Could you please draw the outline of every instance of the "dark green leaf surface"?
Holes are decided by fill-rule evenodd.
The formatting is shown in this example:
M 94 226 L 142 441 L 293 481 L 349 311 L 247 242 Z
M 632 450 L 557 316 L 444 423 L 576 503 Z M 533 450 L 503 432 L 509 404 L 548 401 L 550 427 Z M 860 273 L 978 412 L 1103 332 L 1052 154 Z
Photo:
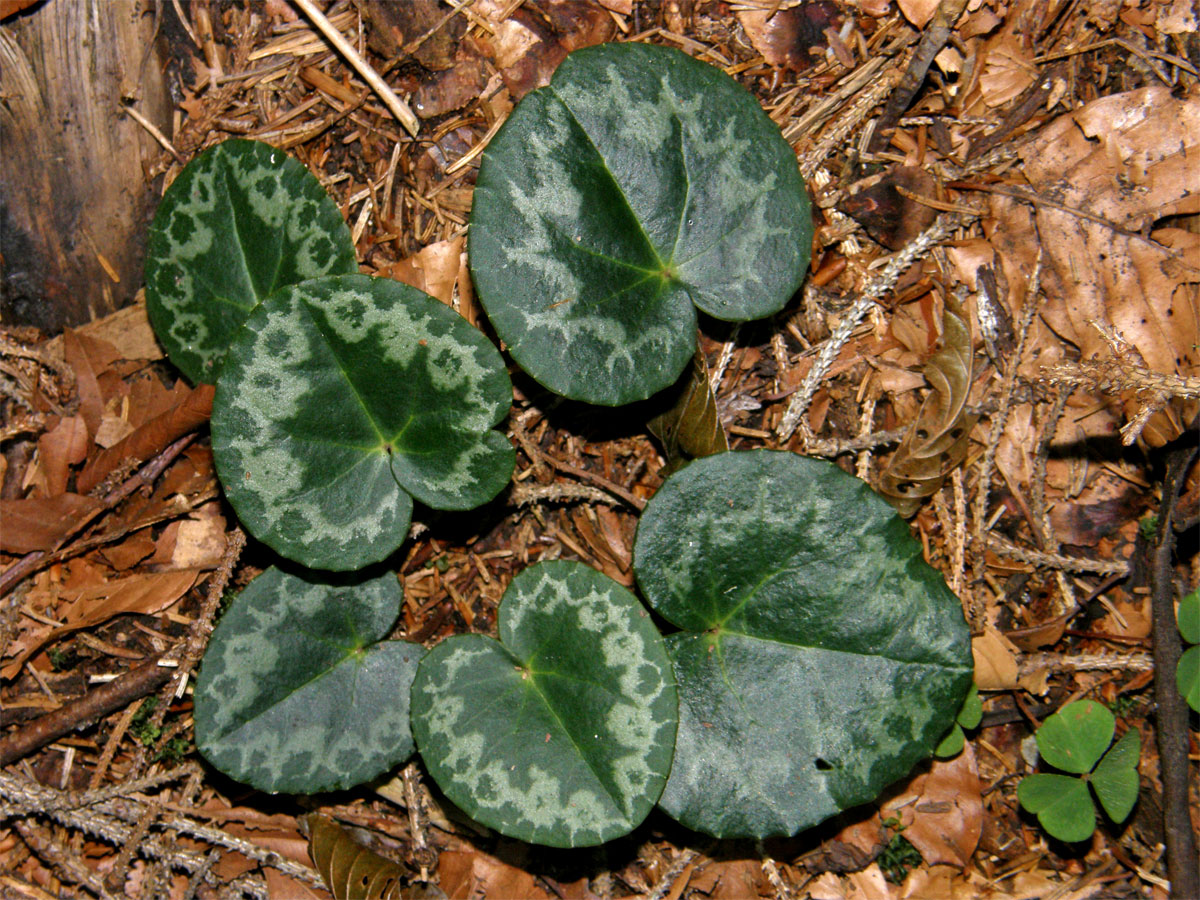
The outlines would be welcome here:
M 260 304 L 231 348 L 216 391 L 211 421 L 216 468 L 232 505 L 251 532 L 277 551 L 310 567 L 348 571 L 382 559 L 401 545 L 410 522 L 413 498 L 438 509 L 469 509 L 491 500 L 509 481 L 516 456 L 504 436 L 490 429 L 504 418 L 511 406 L 511 384 L 497 350 L 453 310 L 411 287 L 391 280 L 352 275 L 319 279 L 283 289 Z
M 1105 811 L 1114 822 L 1122 822 L 1127 818 L 1137 800 L 1139 785 L 1137 766 L 1140 754 L 1140 733 L 1131 727 L 1105 754 L 1091 776 L 1091 784 Z
M 720 454 L 695 461 L 667 481 L 646 507 L 638 528 L 634 567 L 646 597 L 660 614 L 686 631 L 668 638 L 680 694 L 680 725 L 674 766 L 660 805 L 684 824 L 719 837 L 789 835 L 872 797 L 930 753 L 951 725 L 969 687 L 973 668 L 968 634 L 959 603 L 936 571 L 926 564 L 904 521 L 864 484 L 829 463 L 774 451 Z
M 1185 641 L 1192 644 L 1200 644 L 1200 592 L 1193 591 L 1180 601 L 1177 611 L 1177 622 L 1179 630 Z
M 1191 646 L 1181 656 L 1177 667 L 1176 678 L 1177 687 L 1181 695 L 1193 710 L 1200 711 L 1200 646 Z
M 670 767 L 677 720 L 677 696 L 665 647 L 646 610 L 621 585 L 578 563 L 562 561 L 537 564 L 513 578 L 499 609 L 499 642 L 483 635 L 455 636 L 434 647 L 421 665 L 412 689 L 413 732 L 426 767 L 446 795 L 476 820 L 511 837 L 552 846 L 583 846 L 601 843 L 627 833 L 642 821 L 659 797 Z
M 414 751 L 408 716 L 410 687 L 424 648 L 404 641 L 383 641 L 397 619 L 403 595 L 395 574 L 367 581 L 313 582 L 271 567 L 235 598 L 212 634 L 195 687 L 196 744 L 207 759 L 229 776 L 266 792 L 313 792 L 345 788 L 367 781 L 406 759 Z
M 1048 833 L 1062 841 L 1075 842 L 1089 839 L 1095 828 L 1095 808 L 1088 791 L 1086 783 L 1078 777 L 1039 773 L 1024 778 L 1019 784 L 1017 793 L 1020 804 L 1028 811 L 1037 815 L 1039 822 Z
M 230 342 L 255 304 L 281 287 L 324 275 L 354 273 L 357 269 L 351 235 L 337 208 L 318 181 L 302 164 L 266 143 L 231 139 L 204 152 L 187 165 L 165 194 L 150 231 L 145 271 L 148 316 L 171 361 L 193 381 L 213 383 Z
M 1068 704 L 1044 720 L 1036 734 L 1039 752 L 1043 760 L 1058 769 L 1077 774 L 1089 773 L 1110 744 L 1115 728 L 1115 720 L 1111 712 L 1102 704 L 1089 700 L 1082 700 Z
M 556 71 L 550 84 L 525 96 L 485 150 L 474 197 L 470 230 L 470 262 L 479 296 L 495 328 L 522 367 L 548 388 L 571 398 L 612 406 L 644 398 L 674 383 L 695 350 L 696 306 L 719 319 L 746 320 L 778 312 L 798 288 L 808 263 L 812 224 L 808 200 L 793 153 L 752 95 L 725 74 L 674 49 L 631 43 L 593 46 L 572 53 Z

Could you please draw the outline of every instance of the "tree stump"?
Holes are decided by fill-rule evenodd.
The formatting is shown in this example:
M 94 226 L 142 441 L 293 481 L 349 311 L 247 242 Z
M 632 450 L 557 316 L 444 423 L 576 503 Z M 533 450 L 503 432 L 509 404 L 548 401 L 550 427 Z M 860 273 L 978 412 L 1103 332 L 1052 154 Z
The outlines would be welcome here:
M 33 325 L 50 334 L 92 320 L 131 302 L 140 286 L 146 229 L 157 200 L 147 183 L 146 168 L 163 150 L 145 129 L 122 111 L 130 103 L 147 119 L 166 131 L 171 109 L 155 39 L 155 12 L 150 0 L 52 0 L 0 25 L 0 316 L 6 324 Z

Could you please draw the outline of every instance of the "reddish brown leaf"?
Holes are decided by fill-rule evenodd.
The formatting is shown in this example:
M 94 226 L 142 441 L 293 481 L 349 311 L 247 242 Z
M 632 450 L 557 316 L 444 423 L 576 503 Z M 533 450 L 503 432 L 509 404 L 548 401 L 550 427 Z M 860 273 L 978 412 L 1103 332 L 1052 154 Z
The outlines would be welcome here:
M 98 429 L 103 412 L 105 399 L 100 388 L 99 377 L 120 355 L 107 341 L 91 337 L 76 330 L 67 330 L 63 336 L 64 357 L 76 375 L 80 412 L 88 426 L 90 433 L 95 434 Z
M 51 496 L 64 493 L 67 489 L 71 465 L 82 463 L 86 458 L 89 447 L 88 430 L 82 415 L 63 419 L 52 429 L 41 436 L 38 441 L 39 460 L 44 482 L 45 496 Z
M 100 508 L 100 503 L 92 498 L 73 493 L 61 493 L 51 497 L 13 500 L 0 500 L 0 550 L 11 553 L 25 553 L 38 550 L 52 550 L 77 527 L 78 522 Z
M 897 795 L 884 806 L 884 815 L 893 814 L 900 818 L 904 836 L 921 854 L 927 865 L 948 864 L 966 866 L 972 858 L 981 837 L 983 821 L 983 808 L 977 764 L 972 744 L 968 742 L 957 756 L 948 760 L 933 760 L 928 772 L 917 776 L 901 789 Z
M 77 486 L 80 491 L 89 491 L 119 465 L 131 460 L 138 462 L 148 460 L 171 443 L 206 422 L 210 416 L 214 389 L 211 385 L 201 384 L 192 390 L 174 406 L 147 422 L 114 446 L 102 452 L 86 466 L 77 479 Z
M 199 573 L 195 569 L 163 573 L 133 575 L 110 582 L 91 586 L 79 591 L 73 596 L 64 590 L 64 597 L 68 600 L 63 613 L 63 625 L 23 636 L 20 650 L 13 660 L 0 669 L 0 676 L 6 679 L 14 676 L 29 657 L 43 646 L 74 631 L 92 627 L 119 615 L 132 613 L 149 614 L 160 612 L 175 603 L 192 587 Z M 29 601 L 35 608 L 39 605 L 36 590 L 30 592 Z

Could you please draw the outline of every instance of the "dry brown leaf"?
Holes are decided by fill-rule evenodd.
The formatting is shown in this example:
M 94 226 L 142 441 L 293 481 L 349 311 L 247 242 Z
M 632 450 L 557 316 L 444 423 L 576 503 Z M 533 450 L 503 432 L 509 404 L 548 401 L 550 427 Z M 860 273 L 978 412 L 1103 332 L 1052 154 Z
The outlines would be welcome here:
M 77 478 L 77 488 L 81 491 L 89 491 L 119 465 L 127 462 L 148 460 L 176 440 L 207 421 L 210 415 L 214 390 L 212 385 L 202 384 L 189 391 L 176 405 L 147 422 L 114 446 L 103 451 L 86 466 Z
M 915 514 L 925 499 L 940 489 L 945 479 L 964 459 L 976 417 L 967 414 L 965 408 L 972 381 L 972 346 L 969 326 L 960 307 L 952 299 L 946 298 L 943 316 L 942 347 L 931 359 L 923 371 L 933 390 L 922 405 L 916 420 L 879 479 L 881 492 L 905 518 Z
M 897 4 L 905 18 L 918 29 L 923 28 L 931 21 L 942 0 L 897 0 Z
M 487 853 L 475 850 L 449 850 L 439 854 L 438 869 L 440 884 L 448 900 L 486 900 L 490 898 L 523 898 L 527 900 L 555 900 L 554 896 L 543 889 L 531 873 Z
M 1006 638 L 991 626 L 985 626 L 984 634 L 972 639 L 972 648 L 974 663 L 975 682 L 980 690 L 989 691 L 1011 690 L 1016 687 L 1018 675 L 1017 648 Z
M 63 419 L 38 439 L 39 465 L 44 496 L 52 496 L 66 492 L 71 466 L 82 463 L 86 458 L 89 447 L 88 430 L 82 416 L 71 416 Z
M 928 771 L 911 780 L 899 793 L 884 805 L 883 812 L 898 815 L 904 830 L 902 835 L 920 852 L 927 865 L 950 864 L 966 867 L 972 857 L 981 838 L 984 813 L 978 771 L 973 746 L 968 741 L 961 752 L 950 760 L 933 760 Z
M 991 236 L 1012 287 L 1033 267 L 1040 248 L 1044 257 L 1042 318 L 1062 338 L 1078 347 L 1084 361 L 1118 357 L 1105 334 L 1114 334 L 1129 344 L 1144 366 L 1158 373 L 1193 377 L 1200 369 L 1200 237 L 1177 229 L 1160 229 L 1147 238 L 1137 235 L 1165 216 L 1200 213 L 1200 193 L 1194 189 L 1195 173 L 1200 165 L 1200 93 L 1176 99 L 1166 88 L 1153 87 L 1102 98 L 1048 124 L 1022 152 L 1023 173 L 1038 196 L 1053 197 L 1057 205 L 1038 204 L 1032 214 L 1027 205 L 1003 195 L 991 198 L 997 225 Z M 1150 418 L 1142 435 L 1154 447 L 1178 436 L 1200 410 L 1200 401 L 1175 402 Z M 1135 417 L 1148 401 L 1135 390 L 1119 396 L 1126 419 Z M 1025 299 L 1019 290 L 1009 292 L 1013 316 Z M 1121 231 L 1071 210 L 1104 217 Z
M 50 497 L 10 500 L 0 500 L 0 550 L 10 553 L 26 553 L 39 550 L 51 550 L 76 529 L 80 520 L 87 517 L 100 508 L 99 500 L 73 493 L 62 493 Z
M 855 186 L 855 192 L 846 197 L 840 204 L 842 211 L 860 223 L 872 238 L 892 250 L 900 250 L 909 244 L 932 224 L 938 213 L 935 208 L 900 194 L 898 188 L 918 196 L 935 199 L 938 189 L 935 180 L 922 169 L 911 166 L 896 166 L 881 174 L 864 180 Z
M 100 387 L 99 377 L 121 355 L 109 342 L 86 335 L 78 329 L 64 331 L 63 338 L 64 357 L 67 363 L 75 373 L 80 413 L 87 424 L 89 432 L 94 435 L 98 430 L 104 410 L 105 400 Z
M 16 651 L 16 656 L 0 670 L 0 677 L 7 679 L 13 677 L 32 654 L 46 644 L 74 631 L 95 626 L 118 615 L 134 613 L 145 614 L 158 613 L 177 602 L 194 584 L 199 572 L 193 569 L 174 572 L 132 575 L 110 582 L 71 591 L 64 589 L 61 594 L 65 603 L 60 627 L 49 626 L 26 634 L 6 650 L 6 655 Z M 27 596 L 27 601 L 36 608 L 39 603 L 39 590 L 36 586 Z
M 168 568 L 173 569 L 198 568 L 212 568 L 219 564 L 226 549 L 226 522 L 220 511 L 220 502 L 211 502 L 193 511 L 188 518 L 172 524 L 177 525 Z
M 752 45 L 772 66 L 795 71 L 806 70 L 823 57 L 823 51 L 829 45 L 824 29 L 840 27 L 843 15 L 835 3 L 819 0 L 788 8 L 743 10 L 736 14 Z
M 318 871 L 337 900 L 347 900 L 351 897 L 364 900 L 400 900 L 405 872 L 399 865 L 360 845 L 330 819 L 318 814 L 310 814 L 303 819 L 309 830 L 309 851 Z
M 154 552 L 156 544 L 148 529 L 142 529 L 122 542 L 104 547 L 100 552 L 102 557 L 117 571 L 127 570 Z

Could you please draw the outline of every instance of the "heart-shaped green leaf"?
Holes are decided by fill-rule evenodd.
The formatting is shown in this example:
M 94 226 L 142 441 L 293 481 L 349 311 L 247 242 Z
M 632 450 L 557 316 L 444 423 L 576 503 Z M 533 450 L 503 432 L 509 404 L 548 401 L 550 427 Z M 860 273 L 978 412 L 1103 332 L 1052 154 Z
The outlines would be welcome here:
M 955 721 L 950 730 L 934 750 L 934 755 L 940 758 L 948 758 L 956 755 L 962 750 L 965 743 L 964 729 L 972 729 L 978 726 L 982 717 L 982 703 L 979 697 L 976 685 L 972 684 L 963 702 Z
M 812 225 L 808 200 L 793 152 L 751 94 L 719 70 L 670 48 L 629 43 L 592 46 L 572 53 L 556 71 L 550 84 L 523 97 L 484 153 L 474 196 L 469 239 L 472 273 L 487 314 L 520 365 L 547 388 L 571 398 L 612 406 L 642 399 L 674 383 L 695 350 L 696 307 L 722 320 L 743 320 L 767 316 L 781 309 L 799 286 L 808 264 Z
M 254 535 L 284 555 L 311 567 L 348 571 L 384 558 L 402 543 L 410 521 L 413 498 L 437 509 L 469 509 L 491 500 L 509 481 L 516 455 L 504 436 L 492 430 L 511 407 L 511 384 L 497 349 L 453 310 L 412 287 L 390 280 L 352 274 L 313 280 L 278 291 L 255 308 L 229 352 L 216 390 L 212 418 L 213 449 L 218 474 L 238 515 Z
M 195 729 L 197 746 L 209 761 L 231 777 L 265 791 L 312 792 L 347 788 L 374 777 L 405 760 L 413 751 L 408 712 L 411 682 L 425 649 L 413 643 L 383 640 L 397 620 L 403 595 L 395 574 L 364 581 L 315 582 L 270 567 L 234 599 L 211 636 L 195 686 Z
M 1177 666 L 1176 679 L 1177 688 L 1181 695 L 1194 711 L 1200 711 L 1200 646 L 1192 646 L 1182 653 Z
M 669 478 L 645 509 L 637 532 L 634 569 L 652 608 L 685 631 L 667 638 L 680 693 L 680 722 L 674 767 L 659 805 L 686 825 L 719 837 L 789 835 L 872 797 L 929 753 L 949 728 L 971 683 L 972 657 L 961 606 L 938 573 L 921 559 L 921 547 L 889 505 L 864 484 L 827 462 L 766 450 L 704 457 Z
M 1043 721 L 1036 734 L 1038 749 L 1042 759 L 1049 764 L 1065 772 L 1084 774 L 1090 772 L 1110 744 L 1115 728 L 1115 720 L 1111 712 L 1102 704 L 1089 700 L 1081 700 L 1066 705 Z
M 1178 628 L 1185 641 L 1192 644 L 1200 644 L 1200 592 L 1194 590 L 1180 601 L 1177 610 L 1177 620 Z
M 194 382 L 215 382 L 226 349 L 244 320 L 259 301 L 283 286 L 325 275 L 356 272 L 355 252 L 350 233 L 337 208 L 318 181 L 302 164 L 267 144 L 245 140 L 230 140 L 211 148 L 190 162 L 166 191 L 150 231 L 145 269 L 147 313 L 172 362 Z
M 1091 784 L 1105 811 L 1114 822 L 1122 822 L 1127 818 L 1137 800 L 1139 785 L 1137 766 L 1140 753 L 1140 735 L 1137 729 L 1131 728 L 1107 751 L 1091 775 Z
M 1048 833 L 1062 841 L 1073 842 L 1085 840 L 1090 837 L 1095 828 L 1095 809 L 1085 782 L 1078 777 L 1040 773 L 1026 777 L 1019 783 L 1017 793 L 1019 802 L 1026 810 L 1037 815 L 1039 822 Z
M 598 844 L 629 832 L 642 821 L 659 797 L 670 768 L 677 721 L 678 699 L 664 643 L 647 613 L 630 592 L 607 577 L 578 563 L 559 561 L 534 565 L 513 579 L 499 608 L 499 641 L 482 635 L 455 636 L 433 648 L 419 668 L 412 692 L 413 732 L 426 767 L 446 795 L 476 820 L 507 835 L 531 842 L 564 847 Z

